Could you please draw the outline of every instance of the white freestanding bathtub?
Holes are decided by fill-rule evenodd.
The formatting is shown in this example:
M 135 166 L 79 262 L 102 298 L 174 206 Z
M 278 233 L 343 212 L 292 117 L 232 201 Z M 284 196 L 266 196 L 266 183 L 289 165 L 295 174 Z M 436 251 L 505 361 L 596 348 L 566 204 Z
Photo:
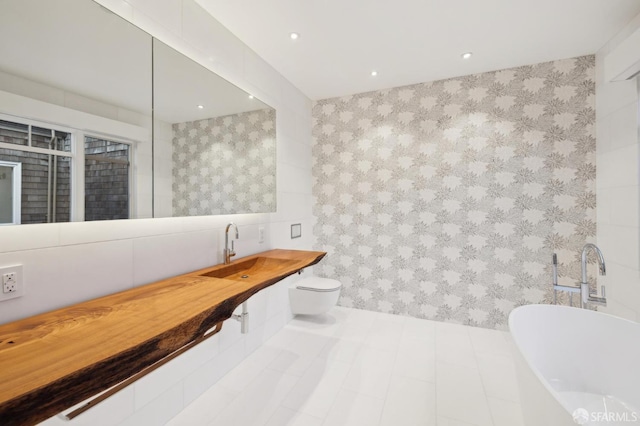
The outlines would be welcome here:
M 553 305 L 528 305 L 514 309 L 509 317 L 509 327 L 515 343 L 514 354 L 524 420 L 527 426 L 623 425 L 640 424 L 640 324 L 609 315 L 584 309 Z

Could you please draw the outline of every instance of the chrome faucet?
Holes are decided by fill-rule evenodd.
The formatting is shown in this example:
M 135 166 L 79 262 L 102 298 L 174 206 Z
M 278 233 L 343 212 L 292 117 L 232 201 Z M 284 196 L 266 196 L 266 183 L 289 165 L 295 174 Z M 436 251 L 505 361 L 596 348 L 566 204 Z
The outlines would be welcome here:
M 592 250 L 596 253 L 598 262 L 600 275 L 605 276 L 606 274 L 606 268 L 604 259 L 602 253 L 598 247 L 591 243 L 586 243 L 583 248 L 581 258 L 581 263 L 582 279 L 580 284 L 581 302 L 581 307 L 584 308 L 590 303 L 600 306 L 606 306 L 605 286 L 601 286 L 601 291 L 602 297 L 598 297 L 597 294 L 591 294 L 590 291 L 587 276 L 587 256 L 589 251 Z
M 224 256 L 224 264 L 229 264 L 231 261 L 231 257 L 236 255 L 234 248 L 234 240 L 231 241 L 231 247 L 229 250 L 229 231 L 232 226 L 235 227 L 235 238 L 238 239 L 239 237 L 238 227 L 235 223 L 231 222 L 226 226 L 225 233 L 225 247 L 223 252 Z
M 582 278 L 579 286 L 567 286 L 558 284 L 557 264 L 557 256 L 554 252 L 552 260 L 554 299 L 554 304 L 557 304 L 557 291 L 563 291 L 569 293 L 569 298 L 570 306 L 573 306 L 573 302 L 572 293 L 580 293 L 580 308 L 587 308 L 589 303 L 601 306 L 606 306 L 605 285 L 601 286 L 601 291 L 602 297 L 598 297 L 597 294 L 591 294 L 589 287 L 587 275 L 587 256 L 590 250 L 596 252 L 600 275 L 606 275 L 606 265 L 602 254 L 599 248 L 595 245 L 591 243 L 586 243 L 582 249 L 581 264 Z

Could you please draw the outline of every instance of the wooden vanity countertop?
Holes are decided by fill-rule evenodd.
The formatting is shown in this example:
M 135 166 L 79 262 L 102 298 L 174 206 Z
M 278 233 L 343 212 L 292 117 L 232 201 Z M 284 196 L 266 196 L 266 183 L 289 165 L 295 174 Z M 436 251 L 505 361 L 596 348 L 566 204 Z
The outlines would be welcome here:
M 232 261 L 231 266 L 260 257 L 284 260 L 272 267 L 267 262 L 259 272 L 246 281 L 208 276 L 230 265 L 218 265 L 6 324 L 0 326 L 0 425 L 35 424 L 59 413 L 115 385 L 193 341 L 220 322 L 230 318 L 235 308 L 258 291 L 320 261 L 326 253 L 313 251 L 283 250 L 271 250 Z

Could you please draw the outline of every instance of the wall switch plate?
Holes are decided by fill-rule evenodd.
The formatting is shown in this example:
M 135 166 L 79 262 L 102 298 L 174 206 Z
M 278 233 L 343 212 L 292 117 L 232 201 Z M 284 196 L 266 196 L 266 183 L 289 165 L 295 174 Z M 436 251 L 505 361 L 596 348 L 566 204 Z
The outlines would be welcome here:
M 264 243 L 265 239 L 265 231 L 264 226 L 260 226 L 258 229 L 258 241 L 260 244 Z
M 0 278 L 2 285 L 2 292 L 0 292 L 0 301 L 7 300 L 23 296 L 24 294 L 24 288 L 23 269 L 22 265 L 13 265 L 15 266 L 0 267 Z
M 300 238 L 301 236 L 301 224 L 299 223 L 297 224 L 292 224 L 291 227 L 291 239 Z

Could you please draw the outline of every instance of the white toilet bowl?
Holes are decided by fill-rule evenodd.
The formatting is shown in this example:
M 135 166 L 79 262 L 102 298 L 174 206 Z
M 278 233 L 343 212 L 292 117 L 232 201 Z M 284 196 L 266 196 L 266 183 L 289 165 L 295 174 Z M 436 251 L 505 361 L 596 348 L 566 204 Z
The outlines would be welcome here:
M 335 306 L 339 297 L 341 288 L 341 283 L 337 280 L 312 276 L 298 281 L 289 289 L 290 306 L 294 315 L 300 314 L 305 315 L 316 315 L 326 312 Z

